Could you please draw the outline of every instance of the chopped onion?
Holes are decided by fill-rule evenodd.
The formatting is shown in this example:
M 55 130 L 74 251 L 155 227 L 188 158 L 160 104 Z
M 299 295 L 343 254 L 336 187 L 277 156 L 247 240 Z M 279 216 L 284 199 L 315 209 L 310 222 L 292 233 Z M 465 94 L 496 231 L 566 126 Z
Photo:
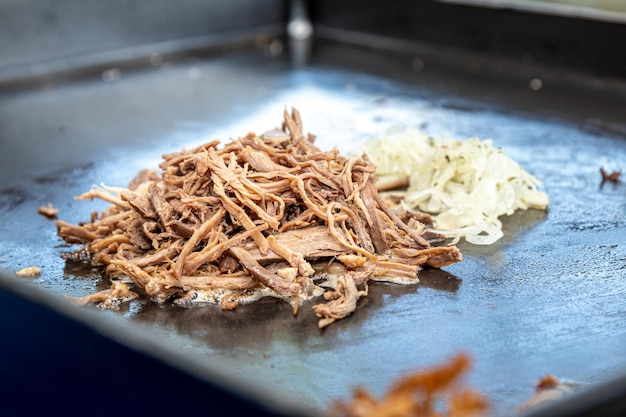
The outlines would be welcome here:
M 501 215 L 509 215 L 517 210 L 536 209 L 546 210 L 550 199 L 545 192 L 539 190 L 541 181 L 526 171 L 500 148 L 494 146 L 491 139 L 481 140 L 477 138 L 463 140 L 443 138 L 435 139 L 416 128 L 404 126 L 397 126 L 368 141 L 360 150 L 368 156 L 376 166 L 377 185 L 382 192 L 387 184 L 409 183 L 401 193 L 403 205 L 432 214 L 437 232 L 452 240 L 455 245 L 463 236 L 467 242 L 478 245 L 489 245 L 503 237 Z

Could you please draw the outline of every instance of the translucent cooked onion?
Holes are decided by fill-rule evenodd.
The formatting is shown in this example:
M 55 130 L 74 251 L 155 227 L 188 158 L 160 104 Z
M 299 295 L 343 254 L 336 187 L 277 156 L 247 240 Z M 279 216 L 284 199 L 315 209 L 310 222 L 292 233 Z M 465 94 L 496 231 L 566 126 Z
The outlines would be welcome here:
M 509 215 L 517 210 L 536 209 L 546 210 L 550 199 L 547 194 L 539 189 L 541 181 L 526 171 L 500 148 L 494 146 L 491 139 L 482 140 L 475 138 L 464 140 L 443 138 L 433 139 L 414 127 L 397 126 L 370 140 L 359 150 L 368 156 L 377 167 L 378 186 L 383 191 L 387 184 L 409 184 L 401 193 L 402 203 L 409 208 L 420 210 L 432 214 L 438 232 L 453 240 L 454 245 L 463 237 L 468 242 L 479 245 L 489 245 L 503 237 L 501 215 Z

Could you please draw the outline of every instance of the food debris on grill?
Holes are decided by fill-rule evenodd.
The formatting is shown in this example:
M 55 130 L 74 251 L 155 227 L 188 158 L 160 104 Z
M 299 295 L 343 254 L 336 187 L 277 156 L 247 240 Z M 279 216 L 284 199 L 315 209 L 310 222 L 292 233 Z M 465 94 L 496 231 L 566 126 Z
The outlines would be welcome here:
M 113 310 L 118 310 L 121 303 L 130 301 L 138 297 L 138 294 L 130 290 L 130 287 L 126 284 L 120 281 L 113 281 L 112 286 L 109 288 L 90 295 L 79 297 L 74 297 L 66 296 L 66 298 L 73 300 L 79 304 L 83 305 L 90 304 L 97 304 L 101 308 L 105 308 Z
M 303 303 L 322 296 L 324 301 L 313 306 L 320 329 L 353 313 L 360 298 L 367 296 L 369 281 L 387 281 L 402 284 L 418 283 L 417 273 L 425 266 L 439 268 L 461 261 L 462 255 L 456 246 L 433 246 L 444 238 L 431 230 L 434 226 L 430 215 L 386 204 L 377 191 L 375 184 L 375 167 L 366 155 L 346 158 L 336 149 L 323 151 L 316 147 L 314 135 L 304 133 L 299 112 L 293 108 L 291 114 L 285 110 L 281 127 L 259 136 L 251 133 L 223 144 L 216 140 L 191 149 L 164 155 L 158 171 L 144 170 L 125 188 L 95 187 L 75 199 L 82 200 L 102 199 L 112 204 L 109 208 L 92 216 L 90 221 L 76 225 L 57 219 L 58 234 L 66 243 L 81 245 L 74 254 L 64 254 L 68 259 L 84 259 L 87 252 L 89 263 L 104 266 L 107 278 L 131 284 L 157 302 L 171 301 L 182 306 L 203 302 L 219 304 L 224 311 L 268 296 L 283 299 L 292 305 L 294 316 Z M 115 306 L 133 297 L 115 284 L 111 291 L 81 298 L 81 302 Z
M 621 175 L 621 171 L 614 171 L 610 172 L 606 171 L 602 166 L 600 169 L 600 173 L 602 177 L 602 184 L 609 182 L 615 184 L 618 182 Z
M 551 374 L 548 374 L 538 380 L 535 387 L 535 394 L 520 406 L 520 410 L 524 410 L 542 404 L 561 399 L 566 396 L 571 395 L 574 391 L 574 385 L 560 380 L 555 376 Z
M 49 204 L 46 206 L 40 206 L 37 210 L 39 214 L 41 214 L 50 219 L 53 219 L 57 217 L 58 210 L 59 209 L 54 207 L 51 203 L 47 203 Z
M 331 404 L 328 414 L 329 417 L 442 417 L 446 416 L 465 417 L 483 417 L 488 415 L 489 405 L 487 398 L 473 389 L 462 386 L 461 379 L 471 365 L 471 358 L 465 354 L 460 354 L 439 365 L 397 378 L 387 392 L 379 399 L 363 388 L 356 388 L 350 401 L 337 400 Z
M 41 271 L 40 267 L 36 266 L 29 266 L 16 271 L 15 270 L 15 275 L 21 277 L 33 277 L 41 275 Z

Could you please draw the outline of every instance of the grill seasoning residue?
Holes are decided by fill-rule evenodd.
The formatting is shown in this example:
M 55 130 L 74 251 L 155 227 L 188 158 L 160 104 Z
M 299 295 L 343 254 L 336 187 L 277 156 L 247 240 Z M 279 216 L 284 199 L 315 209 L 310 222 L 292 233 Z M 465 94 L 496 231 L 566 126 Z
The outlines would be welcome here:
M 437 268 L 463 260 L 456 246 L 432 247 L 443 238 L 432 231 L 433 223 L 429 215 L 388 205 L 377 192 L 374 181 L 375 167 L 366 156 L 345 158 L 336 150 L 322 151 L 314 145 L 315 136 L 304 134 L 299 112 L 294 108 L 291 114 L 285 111 L 282 127 L 258 136 L 252 133 L 224 144 L 214 141 L 192 149 L 164 155 L 159 171 L 144 170 L 125 188 L 97 187 L 76 198 L 84 200 L 101 199 L 113 204 L 101 213 L 94 213 L 90 221 L 76 225 L 57 220 L 58 235 L 68 243 L 82 246 L 64 257 L 105 266 L 106 275 L 115 283 L 111 289 L 75 299 L 81 303 L 92 303 L 111 308 L 135 297 L 130 288 L 115 284 L 120 281 L 140 289 L 156 302 L 172 301 L 183 306 L 198 302 L 219 303 L 224 311 L 269 295 L 291 303 L 295 315 L 302 303 L 322 295 L 325 302 L 313 305 L 320 329 L 351 314 L 360 298 L 368 294 L 368 280 L 381 280 L 405 284 L 418 282 L 417 273 L 424 265 Z

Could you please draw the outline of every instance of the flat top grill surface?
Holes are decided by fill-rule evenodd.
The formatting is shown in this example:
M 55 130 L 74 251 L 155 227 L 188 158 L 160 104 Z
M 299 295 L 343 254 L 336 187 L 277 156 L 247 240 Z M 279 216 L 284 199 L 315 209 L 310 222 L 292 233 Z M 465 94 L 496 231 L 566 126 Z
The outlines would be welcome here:
M 599 169 L 618 170 L 626 168 L 626 127 L 617 115 L 626 113 L 623 103 L 592 97 L 544 88 L 534 92 L 527 83 L 461 80 L 443 72 L 415 71 L 409 59 L 330 43 L 320 45 L 310 64 L 298 68 L 265 50 L 242 50 L 121 73 L 108 82 L 96 75 L 43 85 L 41 89 L 8 91 L 0 96 L 0 236 L 0 266 L 9 272 L 35 264 L 43 268 L 40 278 L 22 278 L 57 295 L 81 296 L 106 287 L 98 270 L 60 259 L 67 249 L 56 235 L 55 224 L 37 213 L 37 207 L 51 203 L 60 209 L 58 217 L 71 222 L 87 221 L 92 211 L 104 209 L 108 204 L 72 200 L 95 184 L 126 185 L 141 168 L 156 168 L 161 154 L 189 148 L 215 138 L 225 140 L 253 131 L 259 134 L 280 125 L 284 108 L 297 107 L 302 114 L 305 131 L 315 134 L 322 150 L 337 146 L 343 153 L 354 150 L 370 137 L 396 122 L 417 126 L 433 136 L 490 138 L 543 183 L 551 199 L 549 210 L 519 212 L 503 220 L 505 237 L 494 245 L 482 247 L 459 243 L 464 261 L 441 270 L 423 272 L 418 285 L 371 284 L 369 293 L 353 315 L 320 332 L 310 305 L 303 305 L 295 318 L 289 305 L 273 299 L 224 312 L 214 305 L 187 309 L 137 300 L 114 311 L 97 312 L 124 326 L 141 325 L 203 366 L 225 369 L 235 377 L 280 393 L 311 412 L 323 412 L 332 400 L 349 398 L 354 387 L 362 386 L 379 395 L 402 373 L 443 361 L 459 352 L 469 353 L 475 362 L 468 382 L 491 398 L 496 414 L 509 414 L 532 395 L 537 379 L 549 373 L 585 387 L 626 371 L 625 274 L 626 263 L 626 189 L 622 183 L 601 185 Z

